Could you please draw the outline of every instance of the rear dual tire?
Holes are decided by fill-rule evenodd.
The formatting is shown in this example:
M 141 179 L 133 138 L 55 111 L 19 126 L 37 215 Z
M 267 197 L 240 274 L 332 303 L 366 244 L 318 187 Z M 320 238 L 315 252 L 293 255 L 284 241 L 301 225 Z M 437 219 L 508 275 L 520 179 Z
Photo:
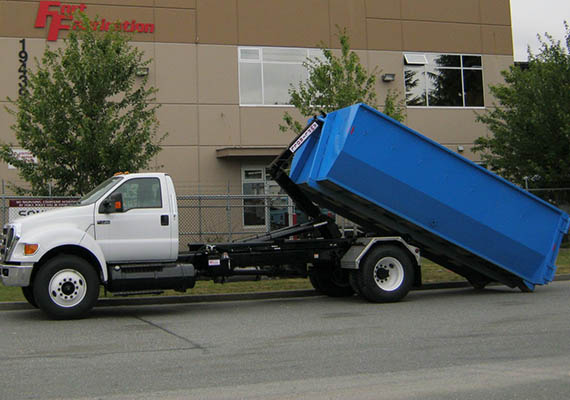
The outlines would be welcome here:
M 319 266 L 311 269 L 309 273 L 309 278 L 311 283 L 316 290 L 331 297 L 347 297 L 353 295 L 354 291 L 350 284 L 349 279 L 348 271 L 337 267 L 333 268 L 324 266 Z

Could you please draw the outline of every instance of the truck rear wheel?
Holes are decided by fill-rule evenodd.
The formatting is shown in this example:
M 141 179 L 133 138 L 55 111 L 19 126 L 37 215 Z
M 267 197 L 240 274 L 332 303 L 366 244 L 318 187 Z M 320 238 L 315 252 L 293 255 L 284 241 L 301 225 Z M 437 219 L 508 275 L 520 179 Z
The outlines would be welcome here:
M 374 248 L 366 257 L 356 275 L 356 282 L 363 297 L 372 302 L 393 302 L 398 301 L 405 297 L 411 288 L 414 280 L 414 271 L 413 264 L 410 258 L 403 249 L 393 245 Z
M 360 294 L 360 289 L 358 281 L 358 275 L 359 271 L 357 270 L 350 270 L 349 273 L 349 283 L 353 290 L 356 294 Z
M 332 268 L 323 266 L 319 266 L 312 269 L 309 273 L 310 280 L 314 288 L 318 291 L 332 297 L 345 297 L 353 295 L 354 291 L 349 282 L 348 273 L 349 272 L 340 268 Z
M 34 280 L 33 293 L 39 308 L 53 318 L 58 319 L 70 319 L 82 317 L 93 308 L 98 297 L 99 291 L 99 279 L 95 270 L 85 259 L 72 255 L 60 255 L 50 260 L 40 268 Z
M 311 283 L 311 284 L 315 290 L 320 292 L 321 291 L 321 287 L 319 281 L 317 280 L 316 273 L 314 272 L 310 272 L 309 275 L 309 279 Z

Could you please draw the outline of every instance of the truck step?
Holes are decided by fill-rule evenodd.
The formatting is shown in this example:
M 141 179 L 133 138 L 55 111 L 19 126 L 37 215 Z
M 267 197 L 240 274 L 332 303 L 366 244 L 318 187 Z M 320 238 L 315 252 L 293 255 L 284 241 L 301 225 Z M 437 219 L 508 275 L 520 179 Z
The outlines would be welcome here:
M 109 292 L 114 296 L 112 297 L 117 297 L 121 296 L 122 297 L 136 295 L 145 295 L 149 294 L 154 295 L 159 295 L 164 293 L 164 291 L 160 290 L 135 290 L 133 291 L 127 291 L 113 292 Z

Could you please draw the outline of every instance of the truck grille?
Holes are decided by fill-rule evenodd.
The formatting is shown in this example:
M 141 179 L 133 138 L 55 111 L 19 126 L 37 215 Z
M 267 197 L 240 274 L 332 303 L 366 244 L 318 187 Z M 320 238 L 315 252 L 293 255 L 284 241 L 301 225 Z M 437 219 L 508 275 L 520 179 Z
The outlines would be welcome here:
M 14 239 L 14 228 L 11 226 L 5 226 L 2 233 L 3 233 L 1 242 L 0 243 L 0 256 L 3 261 L 5 261 L 5 260 L 10 248 L 13 243 Z

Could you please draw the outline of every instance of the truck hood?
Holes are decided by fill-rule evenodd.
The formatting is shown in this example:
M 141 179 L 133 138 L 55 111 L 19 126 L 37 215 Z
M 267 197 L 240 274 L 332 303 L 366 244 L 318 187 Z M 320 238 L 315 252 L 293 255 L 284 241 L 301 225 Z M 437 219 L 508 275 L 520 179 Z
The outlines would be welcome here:
M 23 217 L 18 218 L 11 224 L 18 225 L 23 232 L 37 229 L 44 229 L 51 225 L 71 225 L 85 232 L 93 222 L 94 204 L 89 205 L 65 207 Z

